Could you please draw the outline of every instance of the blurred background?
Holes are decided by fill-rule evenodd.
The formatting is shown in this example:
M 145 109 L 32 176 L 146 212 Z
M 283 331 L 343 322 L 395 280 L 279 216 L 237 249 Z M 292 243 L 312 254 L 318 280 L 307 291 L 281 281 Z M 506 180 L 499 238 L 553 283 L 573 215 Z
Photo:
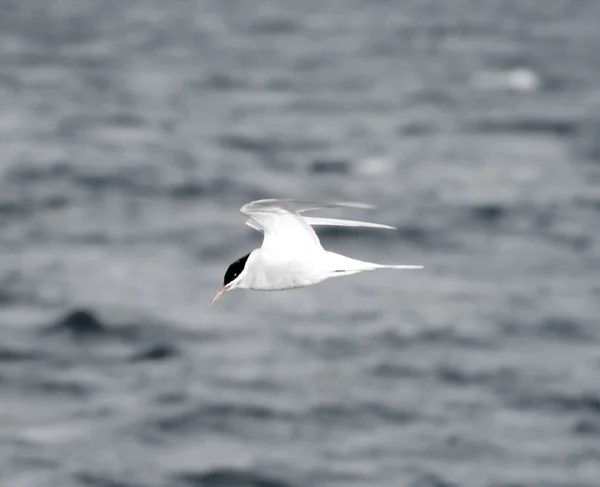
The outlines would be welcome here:
M 15 487 L 227 486 L 232 487 L 368 486 L 375 487 L 598 487 L 600 479 L 600 4 L 597 0 L 498 1 L 488 0 L 262 0 L 0 0 L 0 485 Z M 398 231 L 319 228 L 324 246 L 357 258 L 385 263 L 425 264 L 424 271 L 370 273 L 329 281 L 311 288 L 277 293 L 236 292 L 207 307 L 229 264 L 261 244 L 261 235 L 244 226 L 238 209 L 250 200 L 275 197 L 355 200 L 375 204 L 378 210 L 324 213 L 397 225 Z

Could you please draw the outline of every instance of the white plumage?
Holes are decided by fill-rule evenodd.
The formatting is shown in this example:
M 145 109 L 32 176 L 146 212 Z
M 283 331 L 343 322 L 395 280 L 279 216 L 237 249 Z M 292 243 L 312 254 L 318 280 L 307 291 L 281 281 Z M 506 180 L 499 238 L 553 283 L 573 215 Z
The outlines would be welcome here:
M 336 277 L 383 268 L 400 270 L 413 269 L 421 269 L 422 265 L 385 265 L 357 260 L 324 249 L 312 226 L 325 225 L 395 229 L 387 225 L 362 221 L 302 216 L 304 212 L 328 208 L 349 208 L 370 209 L 374 206 L 359 203 L 345 202 L 324 202 L 288 199 L 265 199 L 252 202 L 243 206 L 240 211 L 247 217 L 246 224 L 264 234 L 262 246 L 230 265 L 225 275 L 223 286 L 217 291 L 210 304 L 232 289 L 281 290 L 308 286 L 332 277 Z

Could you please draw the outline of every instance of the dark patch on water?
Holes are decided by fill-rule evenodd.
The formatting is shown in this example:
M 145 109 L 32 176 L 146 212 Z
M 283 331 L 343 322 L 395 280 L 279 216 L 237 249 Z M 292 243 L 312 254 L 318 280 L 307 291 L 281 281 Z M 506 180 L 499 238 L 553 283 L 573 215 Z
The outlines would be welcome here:
M 235 428 L 236 422 L 245 421 L 266 423 L 291 419 L 290 413 L 279 411 L 267 406 L 246 404 L 220 403 L 193 408 L 183 412 L 175 413 L 169 416 L 156 419 L 152 424 L 163 433 L 172 433 L 207 429 L 211 430 L 230 431 Z
M 488 224 L 497 224 L 505 217 L 507 210 L 503 205 L 490 203 L 488 204 L 481 204 L 470 208 L 470 213 L 473 218 L 477 221 Z
M 423 88 L 409 95 L 406 99 L 406 107 L 411 107 L 423 109 L 424 106 L 428 106 L 441 107 L 449 109 L 456 105 L 457 101 L 450 93 L 444 90 L 436 88 Z
M 104 336 L 108 334 L 108 327 L 99 320 L 92 311 L 82 309 L 70 312 L 66 315 L 58 320 L 44 331 L 47 333 L 66 334 L 75 337 L 93 337 Z
M 341 359 L 359 355 L 362 348 L 361 344 L 356 342 L 356 340 L 350 337 L 338 336 L 320 337 L 301 336 L 303 337 L 292 337 L 291 342 L 296 345 L 302 350 L 321 358 L 329 360 Z
M 107 343 L 112 340 L 128 344 L 149 343 L 157 343 L 155 351 L 152 345 L 145 345 L 149 347 L 139 353 L 143 354 L 144 352 L 160 354 L 162 350 L 167 356 L 169 347 L 173 347 L 173 351 L 177 353 L 175 346 L 170 344 L 169 336 L 173 332 L 165 323 L 141 316 L 122 322 L 109 323 L 97 317 L 94 311 L 83 308 L 73 310 L 46 327 L 41 328 L 40 333 L 47 336 L 52 335 L 65 336 L 75 340 L 87 340 Z M 207 339 L 212 339 L 215 335 L 209 332 L 200 334 Z M 195 337 L 201 335 L 196 333 Z M 161 349 L 164 344 L 165 349 Z
M 588 436 L 600 436 L 600 418 L 595 418 L 591 417 L 589 418 L 582 418 L 577 420 L 574 424 L 572 428 L 573 433 L 577 435 Z
M 554 315 L 542 318 L 539 322 L 530 323 L 520 321 L 515 318 L 508 322 L 501 323 L 501 328 L 503 332 L 509 335 L 538 337 L 546 339 L 557 340 L 562 342 L 567 341 L 575 343 L 593 341 L 597 339 L 588 329 L 587 323 L 565 315 Z
M 387 362 L 383 362 L 375 365 L 371 368 L 370 373 L 375 376 L 383 378 L 416 378 L 424 376 L 424 372 L 416 368 L 416 367 L 404 364 L 396 364 Z
M 309 167 L 309 171 L 314 174 L 333 174 L 338 175 L 347 174 L 351 171 L 351 166 L 349 161 L 342 159 L 315 159 L 310 163 Z
M 600 197 L 597 196 L 585 195 L 575 197 L 575 203 L 579 206 L 586 208 L 591 208 L 595 210 L 600 210 Z
M 508 388 L 518 380 L 518 374 L 515 370 L 509 369 L 501 369 L 493 371 L 471 371 L 463 370 L 457 367 L 448 365 L 438 367 L 436 373 L 437 377 L 443 381 L 454 385 L 463 386 L 469 386 L 474 384 L 478 384 L 503 389 Z
M 57 380 L 47 380 L 35 381 L 29 386 L 37 391 L 35 392 L 41 392 L 53 396 L 65 396 L 70 398 L 81 399 L 89 396 L 93 389 L 92 387 L 81 382 L 56 379 Z
M 535 118 L 496 120 L 491 119 L 478 121 L 467 127 L 469 130 L 482 133 L 512 133 L 534 135 L 547 135 L 559 137 L 570 137 L 577 133 L 579 124 L 575 121 L 566 119 L 554 119 L 547 117 L 545 118 Z
M 413 246 L 427 250 L 450 250 L 462 247 L 463 246 L 450 236 L 450 234 L 442 229 L 438 229 L 415 223 L 405 223 L 407 224 L 398 225 L 397 230 L 388 231 L 395 239 L 403 241 Z
M 265 137 L 238 134 L 223 135 L 219 138 L 220 142 L 224 147 L 244 152 L 248 152 L 262 154 L 270 153 L 276 150 L 278 146 L 278 144 L 276 140 Z
M 300 26 L 292 19 L 277 17 L 267 18 L 261 18 L 255 21 L 252 25 L 252 31 L 257 33 L 269 35 L 284 35 L 296 32 Z
M 392 407 L 384 404 L 372 402 L 363 402 L 365 403 L 320 405 L 310 409 L 309 416 L 320 422 L 324 422 L 330 425 L 337 424 L 341 425 L 350 424 L 354 426 L 360 425 L 366 427 L 370 424 L 375 425 L 384 422 L 397 425 L 414 422 L 417 416 L 414 412 Z
M 217 72 L 209 75 L 202 81 L 198 83 L 193 83 L 192 88 L 198 87 L 209 90 L 222 91 L 230 91 L 248 88 L 249 84 L 244 78 L 233 73 Z
M 354 241 L 374 242 L 375 243 L 393 240 L 397 235 L 397 231 L 392 229 L 383 229 L 363 227 L 352 227 L 319 225 L 312 227 L 320 238 L 332 240 L 338 240 L 338 239 L 346 241 L 350 238 Z M 348 217 L 348 219 L 352 219 L 352 217 Z
M 559 340 L 584 341 L 594 340 L 594 336 L 586 330 L 585 324 L 573 318 L 566 316 L 552 316 L 544 319 L 538 328 L 541 335 L 546 337 L 555 338 Z
M 18 166 L 12 167 L 8 172 L 7 177 L 16 184 L 20 183 L 45 181 L 53 179 L 58 179 L 65 178 L 71 173 L 71 166 L 67 161 L 59 160 L 50 163 L 33 165 L 25 161 L 20 162 Z
M 27 205 L 21 202 L 13 201 L 0 201 L 0 216 L 10 217 L 26 215 L 30 210 Z
M 135 362 L 152 361 L 161 361 L 174 358 L 178 356 L 179 352 L 177 348 L 170 344 L 157 344 L 137 353 L 133 356 L 131 360 Z
M 122 112 L 111 115 L 105 121 L 108 125 L 127 128 L 136 127 L 134 128 L 146 126 L 146 122 L 144 118 L 138 115 L 134 114 L 130 112 Z
M 165 393 L 161 393 L 157 395 L 155 400 L 159 404 L 170 405 L 179 404 L 183 404 L 187 398 L 187 395 L 183 392 L 167 392 Z
M 526 408 L 538 408 L 545 409 L 549 408 L 563 412 L 576 413 L 586 413 L 596 415 L 600 415 L 600 395 L 591 393 L 571 394 L 565 393 L 550 393 L 548 394 L 532 394 L 519 397 L 515 400 L 517 405 Z
M 600 162 L 600 115 L 586 120 L 580 125 L 575 142 L 575 152 L 585 160 L 586 160 L 596 163 Z
M 434 474 L 423 474 L 418 478 L 414 481 L 409 484 L 408 483 L 408 487 L 462 487 L 457 484 L 446 480 L 439 476 Z
M 108 473 L 101 473 L 103 474 L 81 472 L 75 475 L 75 477 L 79 484 L 85 487 L 143 487 L 143 484 L 112 479 Z
M 205 181 L 197 180 L 190 180 L 170 185 L 165 192 L 169 196 L 181 200 L 187 200 L 203 198 L 208 199 L 217 199 L 222 201 L 225 205 L 227 196 L 235 197 L 235 201 L 243 203 L 254 200 L 264 198 L 264 193 L 260 192 L 252 183 L 245 181 L 236 181 L 230 178 L 222 177 L 216 177 Z
M 252 470 L 228 468 L 219 468 L 203 472 L 197 472 L 181 473 L 176 475 L 175 480 L 181 482 L 190 487 L 293 487 L 293 484 L 283 480 L 261 474 Z
M 225 186 L 223 184 L 219 184 L 219 181 L 213 181 L 210 185 L 210 190 L 208 188 L 208 186 L 198 181 L 186 181 L 171 187 L 170 194 L 173 197 L 179 199 L 196 199 L 205 195 L 207 191 L 215 191 L 219 191 L 219 187 Z
M 38 351 L 27 350 L 15 347 L 9 347 L 5 345 L 0 345 L 0 362 L 25 362 L 37 360 L 44 358 L 44 354 Z
M 405 348 L 417 344 L 440 343 L 444 343 L 448 346 L 452 345 L 461 347 L 477 349 L 492 350 L 497 348 L 498 344 L 489 339 L 481 337 L 467 336 L 458 332 L 454 329 L 444 328 L 439 329 L 421 330 L 414 334 L 408 335 L 404 335 L 400 332 L 396 330 L 386 330 L 378 334 L 375 339 L 383 344 L 392 348 Z
M 299 137 L 280 139 L 269 136 L 265 136 L 246 134 L 230 134 L 219 137 L 220 144 L 225 148 L 231 149 L 242 152 L 254 153 L 263 157 L 272 157 L 276 152 L 284 150 L 296 151 L 300 152 L 318 150 L 326 150 L 329 145 L 329 141 L 306 137 Z
M 427 121 L 413 121 L 402 125 L 398 128 L 397 133 L 408 137 L 412 137 L 429 136 L 437 133 L 439 129 L 434 123 Z

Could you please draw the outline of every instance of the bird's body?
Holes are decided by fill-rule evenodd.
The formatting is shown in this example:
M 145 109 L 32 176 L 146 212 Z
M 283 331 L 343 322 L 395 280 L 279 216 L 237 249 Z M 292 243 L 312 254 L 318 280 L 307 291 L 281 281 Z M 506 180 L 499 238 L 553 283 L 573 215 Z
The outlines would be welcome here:
M 387 225 L 358 221 L 325 218 L 303 217 L 302 212 L 324 208 L 346 207 L 361 208 L 372 208 L 367 205 L 356 203 L 341 203 L 294 200 L 275 200 L 271 199 L 252 202 L 241 207 L 241 212 L 248 217 L 247 224 L 253 228 L 264 233 L 263 245 L 230 265 L 225 275 L 224 284 L 212 299 L 211 304 L 224 294 L 234 288 L 268 291 L 290 289 L 304 287 L 321 282 L 329 278 L 354 274 L 360 272 L 386 268 L 395 269 L 417 269 L 423 267 L 412 265 L 383 265 L 353 259 L 324 249 L 311 226 L 318 225 L 328 225 L 382 228 L 394 228 Z
M 318 283 L 328 278 L 356 273 L 373 268 L 371 264 L 352 259 L 332 252 L 323 251 L 293 256 L 280 254 L 256 249 L 250 254 L 247 264 L 252 271 L 240 288 L 244 288 L 256 290 L 283 290 L 303 287 Z

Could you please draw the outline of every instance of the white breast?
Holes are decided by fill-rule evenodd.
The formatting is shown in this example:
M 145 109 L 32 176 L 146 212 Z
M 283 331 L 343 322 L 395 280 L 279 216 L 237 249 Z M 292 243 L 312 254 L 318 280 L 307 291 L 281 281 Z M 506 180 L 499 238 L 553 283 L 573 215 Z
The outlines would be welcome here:
M 251 261 L 247 264 L 247 275 L 244 280 L 244 287 L 256 290 L 283 290 L 308 286 L 320 282 L 329 276 L 324 267 L 322 262 L 325 251 L 291 256 L 287 254 L 280 254 L 259 249 L 253 252 Z

